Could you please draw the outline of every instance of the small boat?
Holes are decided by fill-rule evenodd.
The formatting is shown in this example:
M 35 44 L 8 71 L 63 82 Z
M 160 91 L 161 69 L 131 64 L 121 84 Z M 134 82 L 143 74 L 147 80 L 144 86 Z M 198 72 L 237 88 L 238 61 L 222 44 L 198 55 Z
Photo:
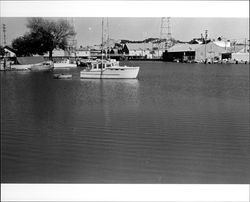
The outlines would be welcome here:
M 30 68 L 31 71 L 49 71 L 53 70 L 54 66 L 53 68 L 53 62 L 51 61 L 44 61 L 46 62 L 35 64 L 33 64 Z
M 11 69 L 13 70 L 22 71 L 26 70 L 30 70 L 30 69 L 32 65 L 30 64 L 25 65 L 21 65 L 15 64 L 17 65 L 11 65 Z
M 66 68 L 76 68 L 77 66 L 77 64 L 72 63 L 71 64 L 69 59 L 68 59 L 66 60 L 64 60 L 59 62 L 55 62 L 54 65 L 54 69 L 60 69 L 63 68 L 61 69 Z
M 72 75 L 70 74 L 54 74 L 54 76 L 52 76 L 56 79 L 71 79 L 72 77 Z
M 16 60 L 17 58 L 16 64 L 11 64 L 11 69 L 14 70 L 22 70 L 41 71 L 48 71 L 53 69 L 53 62 L 51 61 L 44 61 L 44 58 L 40 56 L 33 56 L 31 57 L 17 57 Z

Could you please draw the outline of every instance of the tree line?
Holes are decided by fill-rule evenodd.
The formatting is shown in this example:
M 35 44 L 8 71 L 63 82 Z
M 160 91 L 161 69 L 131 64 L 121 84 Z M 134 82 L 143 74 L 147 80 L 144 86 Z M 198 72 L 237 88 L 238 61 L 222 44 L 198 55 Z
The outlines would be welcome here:
M 53 49 L 57 48 L 66 49 L 68 45 L 68 39 L 76 34 L 72 25 L 70 25 L 68 21 L 64 19 L 54 20 L 42 18 L 28 18 L 27 27 L 30 30 L 22 36 L 17 38 L 12 41 L 12 46 L 15 51 L 16 49 L 16 56 L 30 56 L 34 54 L 42 55 L 45 53 L 49 52 L 49 58 L 52 59 L 52 55 Z

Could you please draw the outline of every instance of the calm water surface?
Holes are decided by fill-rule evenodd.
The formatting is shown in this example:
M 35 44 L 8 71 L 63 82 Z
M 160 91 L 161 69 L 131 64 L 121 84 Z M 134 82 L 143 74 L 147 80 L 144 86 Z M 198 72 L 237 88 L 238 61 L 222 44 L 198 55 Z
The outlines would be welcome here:
M 1 72 L 1 127 L 1 138 L 2 182 L 35 183 L 163 183 L 250 183 L 249 144 L 249 65 L 222 65 L 184 64 L 157 62 L 126 62 L 130 65 L 137 65 L 141 67 L 138 80 L 79 80 L 79 70 L 72 70 L 73 80 L 53 80 L 53 73 L 11 72 Z

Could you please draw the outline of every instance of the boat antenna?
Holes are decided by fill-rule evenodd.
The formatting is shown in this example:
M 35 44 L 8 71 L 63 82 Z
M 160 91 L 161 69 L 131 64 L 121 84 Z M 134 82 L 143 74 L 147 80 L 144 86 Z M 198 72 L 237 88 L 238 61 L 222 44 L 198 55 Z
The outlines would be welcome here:
M 102 36 L 101 49 L 101 73 L 102 75 L 103 67 L 103 30 L 104 22 L 102 17 Z

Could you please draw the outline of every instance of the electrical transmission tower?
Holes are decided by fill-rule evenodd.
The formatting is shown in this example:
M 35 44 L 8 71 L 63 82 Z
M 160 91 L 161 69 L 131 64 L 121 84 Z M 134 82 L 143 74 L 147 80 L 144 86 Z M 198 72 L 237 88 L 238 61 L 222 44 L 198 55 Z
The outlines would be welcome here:
M 167 50 L 170 46 L 171 45 L 171 41 L 172 35 L 171 37 L 171 32 L 170 17 L 162 17 L 161 20 L 160 38 L 160 45 L 159 49 L 163 51 Z

